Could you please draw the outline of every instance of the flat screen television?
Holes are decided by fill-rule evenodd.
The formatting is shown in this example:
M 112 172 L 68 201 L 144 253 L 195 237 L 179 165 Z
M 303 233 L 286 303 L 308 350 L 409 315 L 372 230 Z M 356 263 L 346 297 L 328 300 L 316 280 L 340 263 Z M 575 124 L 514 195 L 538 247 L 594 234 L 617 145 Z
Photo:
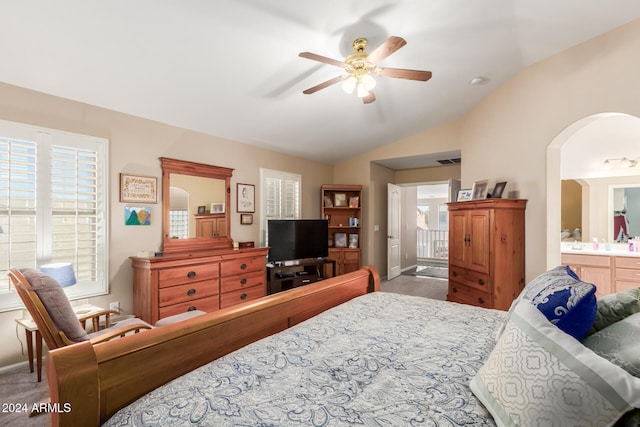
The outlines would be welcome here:
M 268 239 L 269 253 L 268 258 L 269 262 L 281 262 L 313 258 L 323 258 L 328 256 L 328 221 L 317 219 L 303 219 L 299 220 L 268 220 Z

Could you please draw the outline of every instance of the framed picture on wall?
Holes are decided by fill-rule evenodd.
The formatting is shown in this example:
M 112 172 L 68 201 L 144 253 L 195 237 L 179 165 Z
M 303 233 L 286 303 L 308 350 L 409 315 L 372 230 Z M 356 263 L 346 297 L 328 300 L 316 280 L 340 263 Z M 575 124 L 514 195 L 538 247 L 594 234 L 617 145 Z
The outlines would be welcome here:
M 120 202 L 134 202 L 157 203 L 157 178 L 148 176 L 135 175 L 124 173 L 120 173 Z
M 240 221 L 241 225 L 249 225 L 253 224 L 253 214 L 241 214 L 240 217 Z
M 250 184 L 245 184 L 237 183 L 237 212 L 242 213 L 255 213 L 255 186 Z

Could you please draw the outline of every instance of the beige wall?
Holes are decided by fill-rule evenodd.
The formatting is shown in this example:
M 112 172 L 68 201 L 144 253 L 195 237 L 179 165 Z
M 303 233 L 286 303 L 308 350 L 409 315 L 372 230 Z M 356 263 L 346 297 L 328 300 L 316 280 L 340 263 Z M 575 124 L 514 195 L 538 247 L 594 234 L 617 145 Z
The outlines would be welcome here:
M 91 135 L 109 139 L 110 210 L 109 261 L 110 294 L 90 299 L 91 303 L 106 307 L 110 301 L 119 301 L 122 311 L 132 313 L 132 276 L 129 257 L 140 251 L 155 251 L 161 249 L 162 223 L 162 202 L 152 205 L 152 224 L 148 227 L 126 227 L 123 218 L 125 204 L 119 202 L 119 173 L 123 172 L 158 177 L 160 187 L 161 173 L 159 157 L 168 157 L 234 168 L 231 184 L 231 238 L 240 241 L 259 241 L 259 216 L 255 215 L 253 225 L 240 225 L 240 218 L 235 209 L 236 183 L 256 184 L 256 211 L 259 211 L 259 168 L 266 168 L 302 174 L 302 206 L 304 218 L 317 218 L 320 212 L 319 189 L 322 183 L 331 183 L 333 179 L 333 166 L 288 156 L 242 144 L 107 110 L 15 87 L 0 83 L 0 119 Z M 14 319 L 22 316 L 20 311 L 0 312 L 0 341 L 4 343 L 0 353 L 0 367 L 24 361 L 16 334 Z M 19 337 L 24 341 L 23 330 Z
M 373 150 L 332 167 L 289 157 L 229 141 L 149 121 L 0 84 L 0 118 L 108 138 L 110 142 L 111 201 L 110 269 L 111 295 L 93 299 L 99 305 L 118 298 L 124 311 L 131 311 L 131 273 L 127 257 L 138 252 L 160 248 L 161 225 L 157 220 L 149 227 L 128 230 L 119 219 L 124 205 L 118 202 L 118 172 L 127 172 L 160 177 L 158 157 L 165 156 L 236 168 L 232 182 L 232 200 L 235 200 L 235 183 L 258 183 L 260 166 L 303 174 L 303 213 L 305 217 L 316 217 L 319 211 L 318 187 L 325 182 L 364 184 L 363 243 L 363 261 L 380 267 L 386 265 L 386 183 L 395 180 L 393 171 L 370 162 L 377 160 L 456 150 L 461 150 L 463 162 L 461 172 L 462 186 L 469 189 L 475 180 L 508 181 L 506 193 L 528 199 L 526 215 L 526 281 L 560 261 L 559 245 L 547 240 L 548 223 L 559 241 L 560 210 L 559 135 L 580 118 L 603 112 L 620 112 L 640 117 L 640 81 L 637 77 L 640 61 L 640 20 L 531 66 L 512 78 L 461 119 Z M 0 339 L 6 344 L 0 354 L 0 366 L 21 360 L 13 320 L 19 312 L 0 313 Z M 232 238 L 239 240 L 258 240 L 258 225 L 239 227 L 239 214 L 232 214 Z M 152 218 L 160 218 L 160 204 L 153 206 Z M 549 214 L 546 201 L 551 200 Z
M 563 130 L 584 117 L 603 112 L 617 112 L 640 116 L 640 104 L 637 100 L 640 88 L 637 72 L 640 66 L 640 19 L 625 26 L 527 68 L 498 89 L 459 120 L 371 151 L 338 164 L 335 173 L 336 177 L 347 176 L 352 180 L 364 182 L 370 174 L 368 167 L 371 161 L 461 149 L 462 157 L 462 188 L 470 188 L 475 180 L 488 179 L 491 184 L 503 180 L 509 182 L 504 194 L 528 199 L 526 214 L 526 281 L 530 280 L 548 268 L 560 263 L 559 233 L 560 217 L 560 183 L 559 154 L 551 154 L 547 165 L 547 148 L 550 144 L 556 153 L 562 141 L 556 138 Z M 374 215 L 384 215 L 384 210 L 373 211 L 369 224 L 381 223 L 383 219 Z M 556 241 L 547 245 L 547 226 L 550 222 Z M 386 193 L 372 191 L 368 199 L 386 199 Z M 550 173 L 553 182 L 547 182 L 547 167 L 558 171 Z M 368 262 L 379 262 L 380 258 L 369 255 Z M 547 214 L 547 198 L 553 201 Z

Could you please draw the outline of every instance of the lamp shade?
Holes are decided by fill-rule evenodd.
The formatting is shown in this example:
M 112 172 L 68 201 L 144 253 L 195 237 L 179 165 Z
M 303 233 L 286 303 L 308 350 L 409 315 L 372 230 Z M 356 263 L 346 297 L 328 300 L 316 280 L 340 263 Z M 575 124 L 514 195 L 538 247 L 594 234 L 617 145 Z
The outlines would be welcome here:
M 39 268 L 41 272 L 55 279 L 59 283 L 61 287 L 71 286 L 77 283 L 72 264 L 70 263 L 52 263 L 50 264 L 43 265 Z

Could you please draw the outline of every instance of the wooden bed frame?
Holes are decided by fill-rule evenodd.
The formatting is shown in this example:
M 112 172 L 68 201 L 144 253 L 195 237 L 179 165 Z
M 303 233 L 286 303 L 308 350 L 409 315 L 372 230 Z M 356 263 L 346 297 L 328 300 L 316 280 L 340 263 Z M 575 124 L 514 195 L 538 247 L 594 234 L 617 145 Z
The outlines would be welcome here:
M 374 267 L 368 266 L 356 271 L 287 291 L 267 296 L 245 304 L 220 310 L 180 322 L 93 346 L 88 341 L 50 351 L 46 363 L 46 369 L 51 401 L 50 409 L 52 426 L 99 426 L 120 409 L 154 389 L 182 375 L 261 338 L 274 334 L 355 297 L 379 290 L 380 282 L 378 273 Z

